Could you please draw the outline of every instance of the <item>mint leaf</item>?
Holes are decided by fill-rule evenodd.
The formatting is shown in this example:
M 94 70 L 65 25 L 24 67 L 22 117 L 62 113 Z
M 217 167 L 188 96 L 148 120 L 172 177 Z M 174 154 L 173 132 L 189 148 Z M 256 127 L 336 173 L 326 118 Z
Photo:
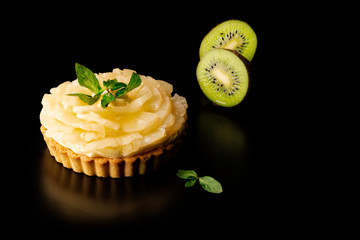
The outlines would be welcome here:
M 193 170 L 183 170 L 179 169 L 176 175 L 180 178 L 187 180 L 185 184 L 185 187 L 191 187 L 195 185 L 198 180 L 203 189 L 209 192 L 214 193 L 221 193 L 223 190 L 221 185 L 218 181 L 213 178 L 209 176 L 198 177 L 195 171 Z
M 93 96 L 89 103 L 87 104 L 92 105 L 96 102 L 97 102 L 101 95 L 103 91 L 100 91 L 100 92 Z
M 78 78 L 79 85 L 87 88 L 91 91 L 96 94 L 100 92 L 101 90 L 101 88 L 98 80 L 92 71 L 84 66 L 80 64 L 76 63 L 75 66 L 76 73 Z
M 116 90 L 118 89 L 127 87 L 128 86 L 124 83 L 116 81 L 118 80 L 116 79 L 112 79 L 114 80 L 108 80 L 103 82 L 103 86 L 108 89 L 112 90 Z
M 92 97 L 93 96 L 81 93 L 70 93 L 72 94 L 68 94 L 66 95 L 73 96 L 78 96 L 83 102 L 88 103 L 91 101 Z
M 98 80 L 95 75 L 91 70 L 80 64 L 75 63 L 75 68 L 78 79 L 79 85 L 87 88 L 95 94 L 94 96 L 89 95 L 81 93 L 72 93 L 66 95 L 73 96 L 78 96 L 82 101 L 91 105 L 98 101 L 102 93 L 105 91 L 108 92 L 101 98 L 101 107 L 105 108 L 113 101 L 132 90 L 141 85 L 141 79 L 139 75 L 134 72 L 131 77 L 128 85 L 124 83 L 116 81 L 118 79 L 111 79 L 103 82 L 103 89 L 100 85 Z M 115 96 L 110 92 L 115 90 L 119 90 L 115 92 Z
M 115 97 L 118 98 L 134 89 L 141 85 L 141 79 L 139 75 L 134 72 L 133 72 L 129 82 L 128 85 L 125 84 L 126 87 L 125 88 L 121 88 L 120 90 L 116 92 Z
M 103 86 L 108 89 L 108 88 L 112 88 L 110 87 L 112 86 L 118 82 L 116 79 L 111 80 L 103 81 Z
M 81 100 L 86 103 L 90 105 L 94 104 L 100 97 L 101 93 L 96 94 L 95 96 L 91 96 L 86 94 L 80 93 L 70 93 L 72 94 L 68 94 L 66 95 L 73 96 L 78 96 L 80 100 Z
M 116 99 L 111 93 L 107 93 L 102 97 L 101 102 L 101 104 L 102 108 L 106 108 L 109 104 L 111 102 L 115 100 Z
M 116 92 L 115 97 L 118 98 L 125 94 L 126 90 L 126 88 L 122 88 Z
M 139 75 L 137 73 L 133 72 L 129 82 L 126 88 L 125 94 L 126 93 L 127 93 L 141 85 L 141 79 Z
M 185 187 L 191 187 L 195 185 L 198 179 L 197 177 L 189 177 L 186 182 L 185 185 Z
M 179 169 L 176 175 L 180 178 L 185 179 L 191 179 L 196 178 L 197 180 L 197 175 L 195 171 L 193 170 L 183 170 Z
M 109 88 L 112 90 L 116 90 L 121 88 L 125 88 L 128 86 L 126 84 L 121 82 L 118 82 L 116 83 Z
M 213 178 L 209 176 L 203 176 L 205 177 L 200 177 L 199 180 L 200 185 L 207 191 L 213 193 L 217 193 L 217 194 L 222 192 L 223 190 L 221 185 L 218 181 Z

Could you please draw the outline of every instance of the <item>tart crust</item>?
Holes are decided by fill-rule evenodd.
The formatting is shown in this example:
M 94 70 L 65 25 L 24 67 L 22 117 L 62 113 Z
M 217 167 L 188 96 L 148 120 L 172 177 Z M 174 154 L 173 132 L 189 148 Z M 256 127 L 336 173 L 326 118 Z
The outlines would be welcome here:
M 53 139 L 45 136 L 46 128 L 42 125 L 40 129 L 43 135 L 51 155 L 55 157 L 55 160 L 60 163 L 65 167 L 79 173 L 83 173 L 89 176 L 120 178 L 124 176 L 127 177 L 138 175 L 142 175 L 149 171 L 158 169 L 159 166 L 167 163 L 170 158 L 174 156 L 174 143 L 171 143 L 163 147 L 160 147 L 146 153 L 128 157 L 113 158 L 103 157 L 90 157 L 86 155 L 74 153 L 71 149 L 64 147 Z

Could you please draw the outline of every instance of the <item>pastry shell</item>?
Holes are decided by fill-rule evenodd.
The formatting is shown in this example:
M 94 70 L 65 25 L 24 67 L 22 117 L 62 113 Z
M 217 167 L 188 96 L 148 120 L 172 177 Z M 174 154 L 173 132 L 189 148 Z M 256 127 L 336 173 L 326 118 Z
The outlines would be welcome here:
M 138 175 L 142 175 L 149 171 L 158 169 L 160 165 L 166 164 L 170 158 L 174 157 L 176 150 L 174 147 L 175 143 L 171 143 L 163 147 L 160 147 L 146 153 L 128 157 L 113 158 L 103 157 L 90 157 L 86 155 L 74 153 L 72 150 L 61 145 L 51 138 L 45 136 L 46 128 L 42 125 L 40 129 L 51 155 L 54 156 L 55 160 L 60 163 L 66 168 L 72 169 L 74 172 L 83 173 L 89 176 L 108 177 L 116 178 L 133 176 Z

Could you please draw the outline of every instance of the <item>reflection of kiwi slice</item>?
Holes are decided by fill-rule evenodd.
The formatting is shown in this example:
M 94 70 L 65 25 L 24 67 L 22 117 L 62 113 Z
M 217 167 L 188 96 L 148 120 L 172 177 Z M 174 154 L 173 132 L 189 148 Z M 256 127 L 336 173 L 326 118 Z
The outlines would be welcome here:
M 236 20 L 230 20 L 220 24 L 215 27 L 206 35 L 201 44 L 200 49 L 200 58 L 202 58 L 204 54 L 211 49 L 216 48 L 222 48 L 232 50 L 244 56 L 247 60 L 251 61 L 253 58 L 256 50 L 257 44 L 257 38 L 255 33 L 251 27 L 246 23 L 242 21 Z
M 236 105 L 242 101 L 246 94 L 248 87 L 249 77 L 245 62 L 248 61 L 241 56 L 239 56 L 232 52 L 224 49 L 212 49 L 204 54 L 197 67 L 197 78 L 200 86 L 204 94 L 212 101 L 220 106 L 231 107 Z

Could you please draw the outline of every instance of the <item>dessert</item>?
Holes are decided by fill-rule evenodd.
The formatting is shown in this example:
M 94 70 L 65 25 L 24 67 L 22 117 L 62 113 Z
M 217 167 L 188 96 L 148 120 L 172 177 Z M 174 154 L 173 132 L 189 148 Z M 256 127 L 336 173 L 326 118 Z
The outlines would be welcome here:
M 94 74 L 99 82 L 101 90 L 98 97 L 91 91 L 79 83 L 80 76 L 72 82 L 65 82 L 50 90 L 50 94 L 45 94 L 42 100 L 43 107 L 40 114 L 41 130 L 50 152 L 55 157 L 56 161 L 62 163 L 64 167 L 93 176 L 118 178 L 124 176 L 132 176 L 145 173 L 149 170 L 155 169 L 163 162 L 168 160 L 176 149 L 176 145 L 180 140 L 185 128 L 187 103 L 185 98 L 176 94 L 172 95 L 173 88 L 171 84 L 148 76 L 139 75 L 142 84 L 128 92 L 121 87 L 119 91 L 124 90 L 122 96 L 116 92 L 105 88 L 112 81 L 131 85 L 130 81 L 135 71 L 126 69 L 115 69 L 111 72 Z M 80 97 L 85 95 L 98 101 L 86 101 Z M 111 99 L 105 105 L 103 100 Z

